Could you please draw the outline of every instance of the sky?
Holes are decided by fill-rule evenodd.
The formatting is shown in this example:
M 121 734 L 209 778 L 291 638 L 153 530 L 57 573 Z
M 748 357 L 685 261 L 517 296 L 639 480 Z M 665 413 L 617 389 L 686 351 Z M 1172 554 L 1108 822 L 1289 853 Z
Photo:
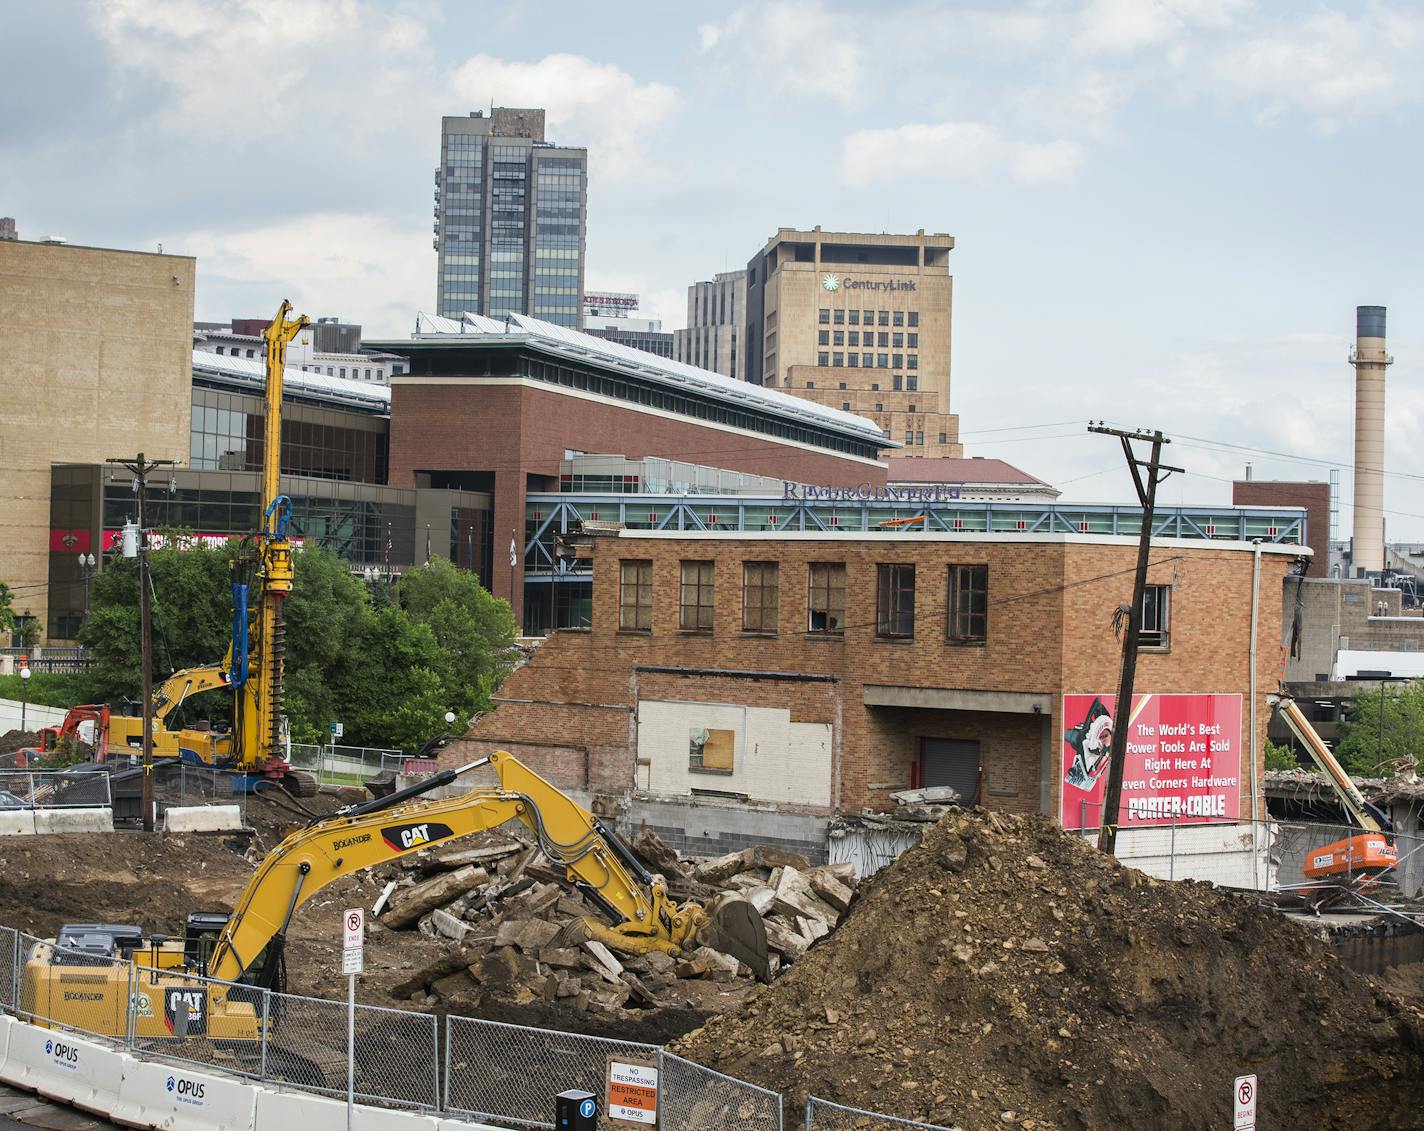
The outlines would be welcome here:
M 1424 178 L 1424 6 L 1407 3 L 1255 3 L 1248 0 L 1030 0 L 1024 3 L 794 0 L 717 4 L 328 0 L 13 0 L 4 7 L 5 68 L 0 69 L 0 213 L 16 217 L 21 236 L 198 256 L 197 319 L 269 315 L 286 296 L 301 310 L 363 323 L 367 337 L 404 336 L 434 302 L 433 189 L 441 116 L 501 105 L 546 107 L 550 140 L 590 149 L 588 288 L 636 291 L 667 330 L 685 324 L 687 284 L 743 265 L 778 227 L 953 234 L 955 297 L 951 401 L 968 454 L 1003 458 L 1063 488 L 1064 499 L 1115 502 L 1133 497 L 1119 446 L 1086 430 L 1089 419 L 1166 432 L 1168 460 L 1187 469 L 1162 487 L 1163 503 L 1224 503 L 1250 460 L 1257 478 L 1322 479 L 1341 468 L 1341 535 L 1350 525 L 1354 307 L 1372 303 L 1390 308 L 1385 518 L 1390 541 L 1424 541 L 1424 229 L 1418 212 Z

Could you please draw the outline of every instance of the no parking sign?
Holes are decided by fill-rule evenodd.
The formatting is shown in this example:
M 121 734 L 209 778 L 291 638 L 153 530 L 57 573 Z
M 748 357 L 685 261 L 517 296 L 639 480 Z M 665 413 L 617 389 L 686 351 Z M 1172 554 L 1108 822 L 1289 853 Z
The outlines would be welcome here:
M 1253 1131 L 1256 1126 L 1256 1116 L 1258 1093 L 1258 1083 L 1256 1074 L 1238 1076 L 1234 1083 L 1233 1095 L 1234 1107 L 1234 1131 Z

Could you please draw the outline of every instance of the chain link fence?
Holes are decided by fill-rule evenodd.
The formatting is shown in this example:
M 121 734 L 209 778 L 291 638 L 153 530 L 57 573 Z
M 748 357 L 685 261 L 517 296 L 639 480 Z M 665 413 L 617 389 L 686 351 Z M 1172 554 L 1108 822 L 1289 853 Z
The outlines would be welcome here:
M 660 1059 L 660 1126 L 667 1131 L 716 1131 L 733 1127 L 747 1131 L 782 1131 L 782 1098 L 780 1094 L 719 1073 L 664 1051 Z
M 805 1131 L 897 1131 L 902 1128 L 917 1128 L 926 1131 L 958 1131 L 957 1128 L 909 1120 L 880 1114 L 866 1110 L 844 1106 L 814 1097 L 808 1097 L 805 1109 Z
M 657 1059 L 658 1046 L 518 1026 L 464 1017 L 447 1016 L 445 1062 L 445 1111 L 480 1119 L 491 1119 L 520 1126 L 553 1128 L 553 1097 L 567 1089 L 581 1089 L 602 1096 L 609 1055 L 639 1060 Z
M 401 773 L 407 756 L 401 750 L 337 745 L 322 745 L 291 743 L 288 759 L 292 767 L 313 774 L 321 785 L 361 785 L 385 772 Z
M 0 770 L 0 810 L 94 807 L 109 807 L 112 803 L 109 775 L 103 772 L 47 771 L 12 770 Z
M 437 1015 L 364 1005 L 293 995 L 195 976 L 178 967 L 158 968 L 158 952 L 139 948 L 139 930 L 67 928 L 56 942 L 0 926 L 0 1007 L 21 1019 L 103 1040 L 141 1056 L 332 1096 L 347 1094 L 347 1024 L 353 1023 L 354 1096 L 363 1103 L 486 1121 L 513 1128 L 553 1128 L 554 1096 L 571 1088 L 603 1096 L 610 1057 L 658 1065 L 659 1125 L 666 1131 L 784 1131 L 782 1097 L 776 1092 L 715 1072 L 652 1045 L 461 1017 Z M 807 1106 L 805 1128 L 890 1130 L 900 1126 L 940 1129 L 812 1099 Z

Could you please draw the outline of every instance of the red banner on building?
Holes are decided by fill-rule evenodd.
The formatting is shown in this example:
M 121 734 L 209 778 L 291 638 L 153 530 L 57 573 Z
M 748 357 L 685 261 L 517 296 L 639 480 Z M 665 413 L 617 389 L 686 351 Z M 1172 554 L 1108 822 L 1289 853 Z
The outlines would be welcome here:
M 85 527 L 78 529 L 51 529 L 50 552 L 88 552 L 91 548 L 91 531 Z
M 1118 825 L 1125 828 L 1235 820 L 1240 813 L 1240 789 L 1242 696 L 1238 694 L 1149 694 L 1134 695 L 1133 708 L 1127 721 L 1115 719 L 1115 695 L 1065 694 L 1063 708 L 1064 739 L 1061 754 L 1061 821 L 1066 829 L 1094 828 L 1100 826 L 1113 728 L 1127 726 L 1126 755 Z

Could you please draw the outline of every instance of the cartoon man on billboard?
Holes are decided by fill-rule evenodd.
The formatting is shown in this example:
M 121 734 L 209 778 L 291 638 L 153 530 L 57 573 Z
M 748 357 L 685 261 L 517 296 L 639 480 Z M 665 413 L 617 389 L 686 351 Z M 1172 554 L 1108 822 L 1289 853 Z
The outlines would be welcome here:
M 1076 752 L 1065 776 L 1067 783 L 1086 791 L 1091 791 L 1101 775 L 1108 767 L 1113 728 L 1112 717 L 1099 698 L 1094 699 L 1083 720 L 1077 725 L 1065 731 L 1065 740 Z

